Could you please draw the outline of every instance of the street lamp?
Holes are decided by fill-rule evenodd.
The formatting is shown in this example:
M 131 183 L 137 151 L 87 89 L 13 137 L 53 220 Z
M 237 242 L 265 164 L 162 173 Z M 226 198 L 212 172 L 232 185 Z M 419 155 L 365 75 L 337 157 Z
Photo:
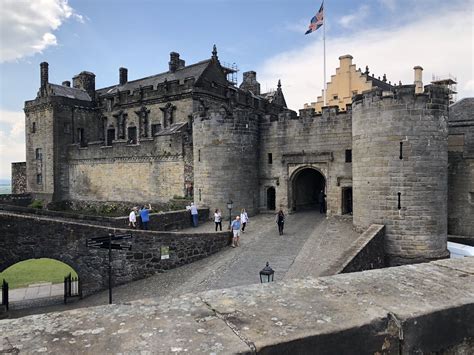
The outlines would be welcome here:
M 260 279 L 261 283 L 266 283 L 273 282 L 274 280 L 274 270 L 269 266 L 269 262 L 267 261 L 266 265 L 260 272 Z
M 230 199 L 227 203 L 227 207 L 229 211 L 229 229 L 230 229 L 232 221 L 232 214 L 231 214 L 233 206 L 233 201 L 231 200 Z

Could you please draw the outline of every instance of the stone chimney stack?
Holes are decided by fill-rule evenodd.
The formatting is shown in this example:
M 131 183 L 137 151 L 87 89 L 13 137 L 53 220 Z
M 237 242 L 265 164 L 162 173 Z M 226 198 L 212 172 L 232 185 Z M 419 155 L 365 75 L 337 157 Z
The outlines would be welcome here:
M 84 71 L 79 74 L 73 77 L 73 87 L 79 89 L 81 89 L 87 92 L 92 100 L 94 101 L 95 99 L 95 74 L 91 72 L 85 71 Z
M 350 65 L 352 65 L 352 61 L 353 57 L 352 56 L 348 54 L 349 55 L 344 55 L 339 57 L 340 63 L 339 67 L 342 69 L 343 68 L 349 70 Z
M 71 86 L 71 82 L 69 81 L 63 81 L 62 84 L 62 86 L 70 87 Z
M 254 71 L 243 72 L 243 81 L 241 85 L 240 84 L 240 89 L 251 91 L 252 93 L 256 95 L 260 95 L 260 85 L 257 81 L 256 77 L 257 73 Z
M 422 77 L 422 73 L 423 69 L 421 66 L 415 66 L 414 69 L 414 80 L 415 90 L 415 94 L 420 94 L 424 92 Z
M 49 64 L 46 62 L 42 62 L 40 65 L 40 78 L 41 88 L 45 88 L 49 81 L 49 68 L 48 70 Z
M 126 84 L 128 81 L 128 69 L 123 67 L 120 67 L 119 70 L 119 84 L 122 85 Z
M 171 52 L 170 55 L 169 67 L 169 71 L 174 72 L 178 69 L 180 68 L 180 54 L 176 52 Z

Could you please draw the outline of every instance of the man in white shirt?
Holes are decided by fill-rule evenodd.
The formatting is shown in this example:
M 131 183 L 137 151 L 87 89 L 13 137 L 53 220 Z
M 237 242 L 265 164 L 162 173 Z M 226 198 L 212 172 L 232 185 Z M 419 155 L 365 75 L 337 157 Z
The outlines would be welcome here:
M 196 227 L 198 226 L 198 212 L 197 208 L 192 201 L 191 204 L 190 209 L 191 213 L 193 222 L 193 226 Z

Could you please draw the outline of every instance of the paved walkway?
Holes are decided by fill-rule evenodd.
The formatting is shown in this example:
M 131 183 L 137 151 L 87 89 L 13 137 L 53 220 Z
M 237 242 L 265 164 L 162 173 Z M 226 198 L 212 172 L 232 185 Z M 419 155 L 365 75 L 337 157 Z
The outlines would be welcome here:
M 241 248 L 228 248 L 207 258 L 151 277 L 113 288 L 113 303 L 124 303 L 139 299 L 179 295 L 255 283 L 259 283 L 259 272 L 268 260 L 275 273 L 275 281 L 286 278 L 299 278 L 309 276 L 317 276 L 325 271 L 359 235 L 351 230 L 351 220 L 342 218 L 326 218 L 315 211 L 307 211 L 286 216 L 284 236 L 279 236 L 274 216 L 262 214 L 251 218 L 245 233 L 241 236 Z M 19 310 L 11 312 L 11 318 L 30 314 L 107 304 L 108 300 L 108 292 L 104 291 L 67 306 L 59 305 L 41 308 Z M 198 227 L 186 231 L 202 231 L 214 228 L 214 224 L 207 223 Z
M 53 284 L 50 282 L 46 282 L 44 283 L 32 284 L 25 288 L 21 288 L 13 289 L 9 290 L 9 298 L 10 302 L 14 302 L 31 300 L 35 299 L 51 297 L 60 296 L 64 295 L 64 283 L 57 284 Z

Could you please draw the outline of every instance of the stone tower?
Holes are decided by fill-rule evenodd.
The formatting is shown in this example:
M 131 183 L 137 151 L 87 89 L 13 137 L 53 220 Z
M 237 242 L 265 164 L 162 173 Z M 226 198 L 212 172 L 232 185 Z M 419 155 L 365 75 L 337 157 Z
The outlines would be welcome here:
M 356 95 L 352 104 L 353 140 L 353 183 L 354 225 L 362 230 L 373 223 L 385 224 L 386 228 L 385 251 L 390 265 L 420 262 L 447 257 L 447 172 L 448 160 L 447 143 L 448 93 L 443 87 L 429 85 L 419 92 L 419 68 L 415 68 L 417 84 L 398 87 L 394 91 L 386 92 L 376 89 L 362 95 Z
M 226 202 L 230 199 L 234 204 L 233 214 L 236 215 L 241 208 L 245 208 L 250 215 L 258 212 L 258 115 L 243 109 L 235 109 L 231 111 L 225 107 L 221 107 L 221 109 L 207 112 L 205 117 L 195 116 L 193 125 L 194 183 L 194 201 L 199 205 L 207 205 L 212 210 L 219 208 L 227 218 L 227 211 Z

